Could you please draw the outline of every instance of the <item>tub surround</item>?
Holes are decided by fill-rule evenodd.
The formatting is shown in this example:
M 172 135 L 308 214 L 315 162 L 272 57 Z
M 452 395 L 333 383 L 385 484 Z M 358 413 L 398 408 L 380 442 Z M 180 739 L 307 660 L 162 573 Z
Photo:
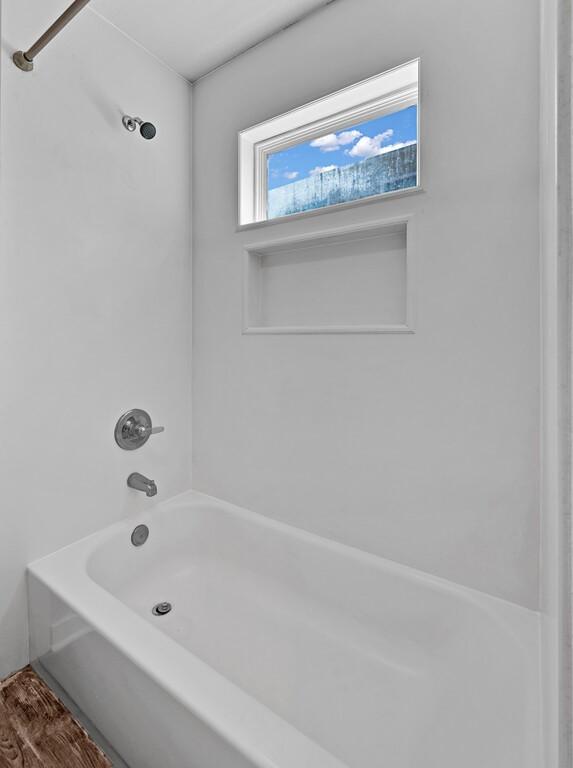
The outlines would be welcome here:
M 1 384 L 3 450 L 3 501 L 0 513 L 0 679 L 29 662 L 25 572 L 27 563 L 143 508 L 149 501 L 126 487 L 126 478 L 134 469 L 156 480 L 163 499 L 189 488 L 190 394 L 190 85 L 87 7 L 43 53 L 36 72 L 24 74 L 11 62 L 11 52 L 35 38 L 63 10 L 66 0 L 21 0 L 2 4 L 0 176 L 0 246 L 2 253 L 0 303 L 1 351 L 6 364 Z M 141 448 L 135 467 L 132 456 L 115 445 L 113 430 L 116 419 L 134 404 L 146 408 L 168 431 Z M 122 114 L 134 112 L 157 123 L 158 136 L 149 142 L 128 133 L 122 125 Z M 125 296 L 136 280 L 138 312 Z M 48 419 L 51 428 L 37 428 Z
M 538 155 L 539 0 L 485 0 L 477 5 L 456 2 L 354 0 L 331 3 L 327 9 L 258 46 L 194 85 L 193 153 L 197 193 L 193 195 L 193 487 L 290 524 L 536 610 L 538 606 L 539 500 L 539 159 Z M 421 60 L 420 113 L 421 193 L 237 231 L 237 132 L 417 57 Z M 409 214 L 416 225 L 416 266 L 408 287 L 415 299 L 415 334 L 241 335 L 243 252 L 264 243 L 342 228 L 380 224 Z M 348 162 L 341 151 L 324 154 L 325 164 Z M 319 309 L 324 297 L 317 292 L 315 303 Z

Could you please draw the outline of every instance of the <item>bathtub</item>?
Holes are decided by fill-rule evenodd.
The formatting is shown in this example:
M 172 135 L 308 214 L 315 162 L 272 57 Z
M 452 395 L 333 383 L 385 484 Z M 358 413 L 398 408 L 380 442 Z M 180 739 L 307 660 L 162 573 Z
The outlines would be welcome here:
M 539 616 L 534 612 L 299 530 L 196 492 L 189 492 L 134 520 L 121 522 L 30 565 L 28 575 L 32 656 L 52 674 L 132 768 L 538 768 L 542 765 L 539 702 Z M 133 547 L 129 536 L 137 523 L 147 524 L 151 535 L 143 546 Z M 173 605 L 168 615 L 153 615 L 153 605 L 168 601 Z

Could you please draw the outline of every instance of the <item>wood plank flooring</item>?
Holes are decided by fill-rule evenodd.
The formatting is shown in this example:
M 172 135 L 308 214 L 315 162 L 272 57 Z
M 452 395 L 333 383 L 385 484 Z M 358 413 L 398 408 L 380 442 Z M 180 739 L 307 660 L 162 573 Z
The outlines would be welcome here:
M 29 665 L 0 683 L 0 768 L 112 768 L 112 764 L 60 701 Z

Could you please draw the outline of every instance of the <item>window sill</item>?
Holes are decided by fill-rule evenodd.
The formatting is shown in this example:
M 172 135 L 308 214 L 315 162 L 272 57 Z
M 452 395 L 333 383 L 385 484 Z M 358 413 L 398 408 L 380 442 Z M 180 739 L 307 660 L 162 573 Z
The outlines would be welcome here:
M 340 326 L 247 326 L 242 329 L 242 335 L 290 335 L 309 334 L 313 335 L 336 334 L 414 334 L 415 330 L 411 327 L 407 325 L 344 325 Z

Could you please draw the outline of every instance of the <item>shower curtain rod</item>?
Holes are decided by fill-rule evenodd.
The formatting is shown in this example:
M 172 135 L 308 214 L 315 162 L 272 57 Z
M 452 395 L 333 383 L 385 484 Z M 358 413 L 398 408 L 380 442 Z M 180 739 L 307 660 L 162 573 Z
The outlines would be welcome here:
M 33 61 L 36 56 L 91 0 L 75 0 L 33 45 L 26 51 L 18 51 L 13 54 L 13 60 L 15 65 L 22 70 L 28 72 L 33 70 Z

